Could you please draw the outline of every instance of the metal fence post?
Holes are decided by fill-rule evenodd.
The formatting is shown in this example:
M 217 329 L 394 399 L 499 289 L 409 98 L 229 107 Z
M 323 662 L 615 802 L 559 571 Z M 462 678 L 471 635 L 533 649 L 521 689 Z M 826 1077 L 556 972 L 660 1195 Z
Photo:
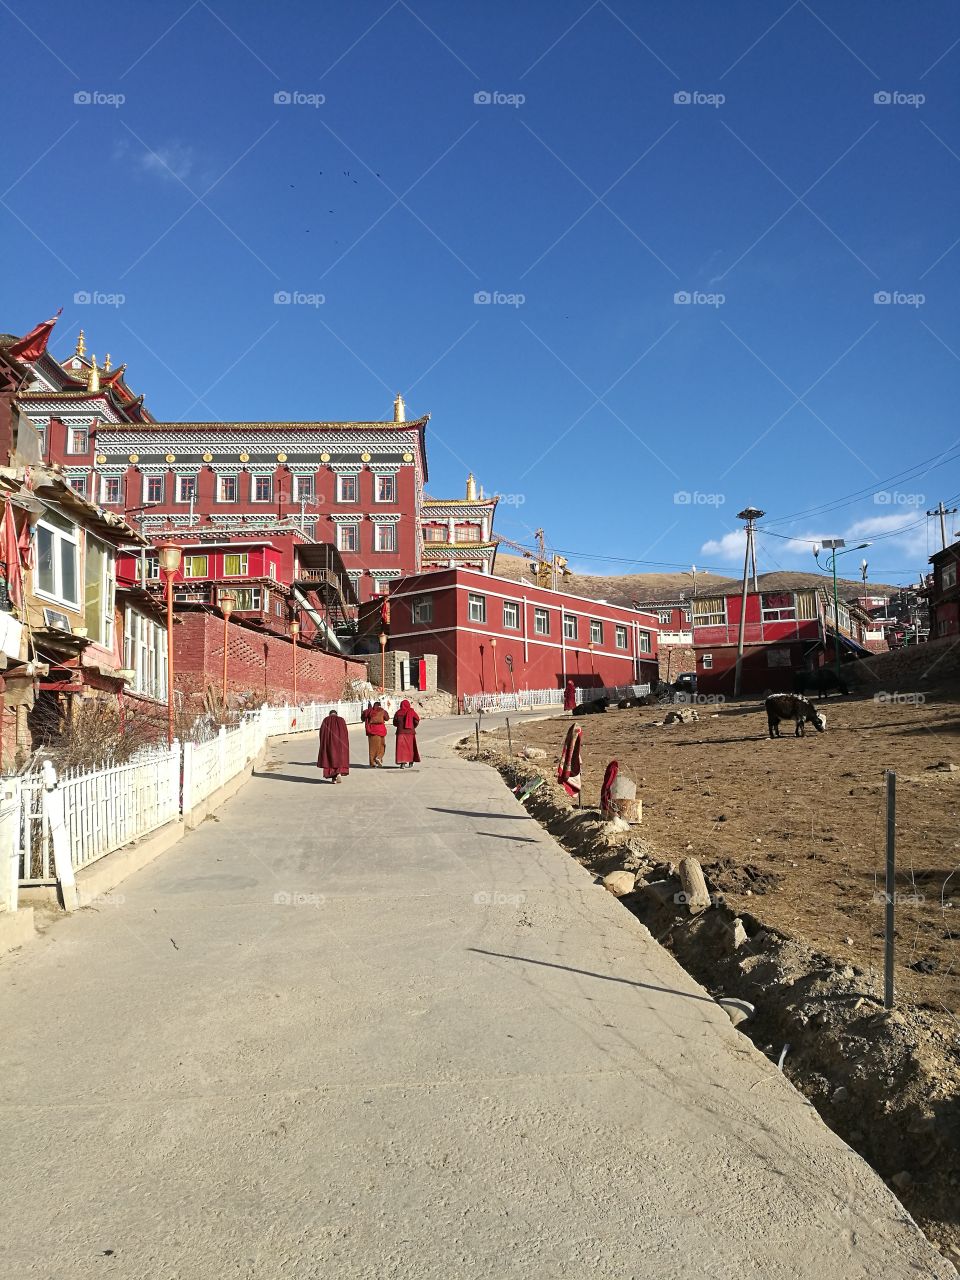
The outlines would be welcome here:
M 895 822 L 896 800 L 896 771 L 887 770 L 886 775 L 886 800 L 887 804 L 886 823 L 886 883 L 885 906 L 885 953 L 884 976 L 884 1006 L 888 1011 L 894 1007 L 894 946 L 895 924 Z

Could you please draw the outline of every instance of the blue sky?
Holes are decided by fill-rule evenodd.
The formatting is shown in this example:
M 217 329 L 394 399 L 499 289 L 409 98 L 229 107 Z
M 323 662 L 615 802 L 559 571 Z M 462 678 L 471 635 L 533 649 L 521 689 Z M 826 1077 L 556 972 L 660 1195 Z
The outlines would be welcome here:
M 467 470 L 502 495 L 498 531 L 525 543 L 538 525 L 578 568 L 595 572 L 691 565 L 732 570 L 742 554 L 735 513 L 750 503 L 766 509 L 760 567 L 813 567 L 809 540 L 823 535 L 878 538 L 868 555 L 876 579 L 914 581 L 939 535 L 923 511 L 959 494 L 960 232 L 960 8 L 933 0 L 916 9 L 891 0 L 846 3 L 583 0 L 456 6 L 434 0 L 327 3 L 129 3 L 123 7 L 0 0 L 6 160 L 0 205 L 6 290 L 1 328 L 22 333 L 63 305 L 54 353 L 66 355 L 81 324 L 92 352 L 128 363 L 128 377 L 158 418 L 385 418 L 399 389 L 413 415 L 430 411 L 431 494 L 459 493 Z

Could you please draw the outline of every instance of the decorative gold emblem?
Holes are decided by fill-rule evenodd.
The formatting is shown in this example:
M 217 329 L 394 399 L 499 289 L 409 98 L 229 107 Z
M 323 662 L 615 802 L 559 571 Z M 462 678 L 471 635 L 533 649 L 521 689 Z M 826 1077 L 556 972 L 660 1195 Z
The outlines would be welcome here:
M 239 455 L 239 460 L 244 463 L 250 462 L 250 455 L 246 452 L 241 452 Z
M 320 456 L 320 460 L 325 463 L 330 463 L 331 455 L 327 452 L 323 452 Z
M 135 453 L 131 453 L 128 459 L 130 463 L 135 464 L 139 462 L 139 454 Z
M 369 463 L 371 460 L 371 456 L 369 452 L 365 452 L 361 454 L 361 460 L 365 463 Z
M 106 463 L 107 459 L 106 455 L 101 453 L 96 455 L 96 461 L 98 464 L 102 464 Z
M 287 462 L 287 454 L 283 452 L 279 452 L 276 456 L 278 462 L 283 463 Z
M 409 452 L 405 452 L 402 456 L 404 462 L 408 463 L 413 462 L 413 454 Z
M 176 455 L 173 453 L 166 453 L 165 458 L 166 462 L 171 463 L 176 462 Z
M 205 452 L 202 456 L 202 458 L 205 463 L 209 463 L 213 461 L 213 454 L 209 452 Z

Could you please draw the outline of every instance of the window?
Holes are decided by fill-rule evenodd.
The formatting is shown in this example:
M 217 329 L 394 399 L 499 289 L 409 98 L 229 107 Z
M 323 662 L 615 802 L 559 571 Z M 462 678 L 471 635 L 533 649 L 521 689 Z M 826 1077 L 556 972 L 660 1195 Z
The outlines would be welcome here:
M 217 501 L 223 503 L 236 503 L 238 496 L 238 475 L 219 475 L 217 481 Z
M 158 504 L 163 502 L 164 498 L 164 476 L 148 476 L 145 478 L 144 491 L 144 502 L 150 504 Z
M 166 698 L 166 630 L 153 620 L 128 606 L 125 614 L 124 631 L 124 667 L 134 672 L 130 687 L 136 692 L 160 700 Z
M 252 480 L 251 501 L 261 503 L 268 502 L 272 500 L 273 478 L 271 475 L 254 475 Z
M 89 639 L 105 646 L 112 646 L 114 617 L 114 558 L 107 545 L 87 535 L 84 575 L 84 621 Z
M 563 635 L 566 640 L 578 640 L 578 621 L 576 615 L 563 614 Z
M 358 499 L 358 488 L 359 478 L 357 474 L 338 474 L 337 479 L 337 501 L 344 503 L 356 503 Z
M 69 428 L 67 433 L 66 452 L 71 455 L 86 454 L 89 446 L 89 429 L 84 427 Z
M 638 650 L 642 653 L 649 653 L 652 651 L 651 642 L 651 636 L 649 632 L 642 630 L 638 632 Z
M 337 545 L 339 550 L 344 551 L 356 552 L 359 548 L 359 524 L 342 524 L 337 526 Z
M 396 551 L 396 527 L 392 524 L 387 525 L 377 524 L 374 528 L 374 547 L 376 551 L 387 552 Z
M 235 589 L 236 602 L 234 608 L 239 611 L 259 611 L 262 606 L 262 598 L 263 594 L 260 587 Z M 269 607 L 269 593 L 267 593 L 267 603 Z
M 101 502 L 110 505 L 120 504 L 122 498 L 122 476 L 102 476 L 101 481 Z
M 486 623 L 486 598 L 484 595 L 468 593 L 468 621 L 478 623 Z
M 713 665 L 713 657 L 712 653 L 706 653 L 702 655 L 702 665 L 704 669 L 712 669 Z
M 667 625 L 671 623 L 672 619 L 672 612 L 669 610 L 662 610 L 658 612 L 658 618 L 661 624 Z
M 429 525 L 424 528 L 424 540 L 427 542 L 434 542 L 438 543 L 445 542 L 448 536 L 448 531 L 446 527 L 434 525 Z
M 536 635 L 550 635 L 550 624 L 549 611 L 544 608 L 535 608 L 534 613 L 534 630 Z
M 761 593 L 762 621 L 794 621 L 797 616 L 796 603 L 792 592 L 784 593 Z
M 155 555 L 147 555 L 141 558 L 139 571 L 138 575 L 142 582 L 158 580 L 160 576 L 159 558 Z
M 77 494 L 86 497 L 88 489 L 88 478 L 86 475 L 70 477 L 69 482 L 70 486 Z
M 293 501 L 309 503 L 313 501 L 315 494 L 315 484 L 313 475 L 295 475 L 293 478 Z
M 591 619 L 590 624 L 590 641 L 594 644 L 603 644 L 603 623 L 599 620 Z
M 628 631 L 626 626 L 620 625 L 615 626 L 615 648 L 622 650 L 628 650 Z
M 951 560 L 943 565 L 941 571 L 941 589 L 946 590 L 956 586 L 957 578 L 957 564 L 956 560 Z
M 270 561 L 268 569 L 270 579 L 277 580 L 277 565 L 275 561 Z
M 414 625 L 428 624 L 433 622 L 433 596 L 427 595 L 412 598 L 411 607 L 411 620 Z
M 224 576 L 228 577 L 241 576 L 246 576 L 248 573 L 248 553 L 231 553 L 224 555 Z
M 35 424 L 38 438 L 39 447 L 41 458 L 45 458 L 47 450 L 47 428 L 46 424 Z
M 181 475 L 176 477 L 176 501 L 182 503 L 188 503 L 193 501 L 196 496 L 196 477 L 191 475 Z
M 36 567 L 35 588 L 38 594 L 57 600 L 74 608 L 78 606 L 78 559 L 79 549 L 77 528 L 68 522 L 52 515 L 47 515 L 36 525 Z
M 208 555 L 187 555 L 183 557 L 183 577 L 196 579 L 208 577 Z
M 520 630 L 520 607 L 518 602 L 512 601 L 503 601 L 503 629 Z
M 457 528 L 456 533 L 456 541 L 460 543 L 480 542 L 481 528 L 477 525 L 462 525 Z
M 379 503 L 396 503 L 396 474 L 378 474 L 375 478 L 375 500 Z
M 727 620 L 726 597 L 700 597 L 693 602 L 693 623 L 695 627 L 726 625 Z

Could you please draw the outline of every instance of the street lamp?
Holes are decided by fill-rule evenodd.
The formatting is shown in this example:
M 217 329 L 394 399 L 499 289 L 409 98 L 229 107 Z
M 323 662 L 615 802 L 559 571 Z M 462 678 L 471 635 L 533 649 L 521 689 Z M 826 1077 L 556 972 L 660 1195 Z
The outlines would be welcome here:
M 834 631 L 835 671 L 839 682 L 840 676 L 840 642 L 837 575 L 836 561 L 838 556 L 869 547 L 870 543 L 866 542 L 845 549 L 845 539 L 823 539 L 822 548 L 831 552 L 829 566 L 822 565 L 818 557 L 822 546 L 815 544 L 813 548 L 813 555 L 818 566 L 832 573 L 833 583 L 834 611 Z M 865 560 L 861 567 L 865 575 Z
M 496 637 L 490 637 L 490 642 L 492 654 L 492 661 L 494 673 L 494 694 L 499 692 L 498 670 L 497 668 L 496 651 L 497 641 Z
M 588 643 L 588 648 L 590 655 L 592 681 L 595 680 L 595 675 L 594 650 L 595 646 L 593 641 Z
M 233 591 L 225 590 L 219 593 L 219 605 L 224 621 L 223 654 L 223 669 L 222 692 L 223 718 L 225 723 L 227 716 L 228 672 L 228 633 L 229 619 L 237 602 L 237 596 Z
M 300 622 L 294 619 L 290 624 L 289 629 L 292 640 L 293 648 L 293 698 L 295 706 L 298 702 L 297 682 L 298 678 L 297 661 L 297 645 L 300 632 Z
M 388 638 L 386 631 L 381 631 L 379 635 L 379 639 L 381 654 L 381 693 L 385 693 L 385 651 Z
M 156 544 L 159 566 L 166 579 L 165 585 L 167 613 L 167 686 L 168 708 L 168 745 L 172 747 L 175 736 L 174 658 L 173 653 L 173 584 L 174 578 L 180 567 L 182 552 L 178 545 L 168 542 L 161 542 Z

